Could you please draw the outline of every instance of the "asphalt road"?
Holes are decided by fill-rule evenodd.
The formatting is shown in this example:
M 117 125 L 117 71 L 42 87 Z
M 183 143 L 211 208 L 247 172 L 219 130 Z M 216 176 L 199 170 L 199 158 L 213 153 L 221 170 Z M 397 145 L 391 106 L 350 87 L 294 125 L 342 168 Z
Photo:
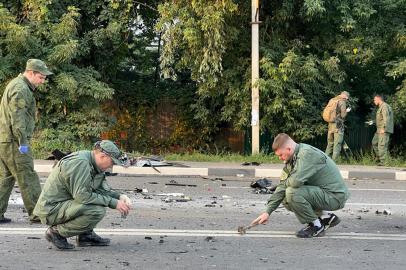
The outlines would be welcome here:
M 255 227 L 242 236 L 237 233 L 238 226 L 247 224 L 262 212 L 269 194 L 255 194 L 249 184 L 254 179 L 244 178 L 158 177 L 116 177 L 108 177 L 112 187 L 124 191 L 133 201 L 135 207 L 127 218 L 122 218 L 117 211 L 109 209 L 105 218 L 96 229 L 99 234 L 112 239 L 111 246 L 104 247 L 77 248 L 73 251 L 63 252 L 50 247 L 44 236 L 46 225 L 31 225 L 27 223 L 18 188 L 14 188 L 7 216 L 13 219 L 12 223 L 0 226 L 0 269 L 169 269 L 402 269 L 406 269 L 406 181 L 375 180 L 347 180 L 352 195 L 344 209 L 336 212 L 342 221 L 338 226 L 328 230 L 325 237 L 310 239 L 298 239 L 293 234 L 302 227 L 293 214 L 281 207 L 273 214 L 268 224 Z M 142 194 L 136 189 L 145 189 Z M 74 242 L 74 238 L 68 240 Z

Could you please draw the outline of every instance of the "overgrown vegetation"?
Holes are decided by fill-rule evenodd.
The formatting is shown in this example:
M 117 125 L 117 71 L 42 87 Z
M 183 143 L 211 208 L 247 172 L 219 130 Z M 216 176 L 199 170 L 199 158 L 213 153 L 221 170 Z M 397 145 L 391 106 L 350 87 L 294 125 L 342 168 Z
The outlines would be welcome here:
M 28 58 L 40 58 L 46 61 L 55 73 L 44 87 L 36 92 L 39 117 L 34 145 L 38 149 L 54 144 L 63 146 L 68 135 L 72 150 L 77 146 L 88 145 L 101 137 L 119 141 L 122 147 L 130 151 L 153 152 L 192 152 L 208 145 L 213 147 L 215 138 L 225 126 L 244 131 L 250 128 L 251 110 L 250 79 L 251 33 L 251 1 L 231 0 L 214 1 L 192 0 L 120 0 L 27 0 L 23 1 L 3 0 L 0 7 L 0 93 L 9 80 L 21 72 Z M 372 95 L 377 92 L 386 95 L 395 112 L 395 121 L 400 127 L 406 120 L 406 2 L 394 0 L 339 0 L 335 1 L 293 0 L 262 0 L 260 8 L 260 100 L 261 132 L 272 134 L 283 132 L 289 133 L 298 141 L 308 140 L 326 132 L 326 125 L 320 116 L 324 104 L 334 95 L 343 90 L 351 92 L 353 109 L 349 119 L 355 126 L 370 116 Z M 171 104 L 174 115 L 174 123 L 168 136 L 161 137 L 150 127 L 155 125 L 153 116 L 164 102 Z M 406 149 L 401 144 L 397 149 Z

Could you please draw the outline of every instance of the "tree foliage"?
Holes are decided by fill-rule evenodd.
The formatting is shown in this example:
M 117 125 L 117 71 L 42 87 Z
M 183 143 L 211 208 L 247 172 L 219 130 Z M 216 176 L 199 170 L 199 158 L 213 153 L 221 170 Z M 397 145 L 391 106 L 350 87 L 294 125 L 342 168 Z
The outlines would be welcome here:
M 405 120 L 404 108 L 405 104 L 405 36 L 406 2 L 393 0 L 369 1 L 360 0 L 318 1 L 299 1 L 295 0 L 273 1 L 261 1 L 260 14 L 260 56 L 260 114 L 262 131 L 269 131 L 273 134 L 283 131 L 292 134 L 299 139 L 311 138 L 326 131 L 320 115 L 323 107 L 331 97 L 346 89 L 352 94 L 354 106 L 359 109 L 355 112 L 357 122 L 370 112 L 373 93 L 381 93 L 393 98 L 397 121 Z M 162 20 L 158 27 L 168 39 L 164 46 L 161 64 L 171 69 L 163 75 L 171 75 L 176 70 L 190 71 L 198 86 L 197 103 L 192 105 L 196 112 L 195 117 L 204 123 L 212 121 L 212 115 L 218 115 L 212 126 L 220 125 L 224 121 L 237 128 L 244 129 L 248 128 L 250 123 L 250 5 L 249 1 L 203 1 L 168 1 L 161 6 L 160 11 Z M 218 31 L 223 24 L 218 23 L 210 27 L 212 32 L 221 34 L 211 36 L 218 39 L 217 43 L 216 60 L 222 62 L 220 70 L 218 64 L 208 72 L 199 66 L 204 63 L 201 56 L 210 42 L 210 37 L 205 37 L 202 25 L 207 21 L 194 10 L 200 5 L 206 5 L 205 10 L 220 12 L 215 18 L 222 18 L 227 27 L 227 32 Z M 211 78 L 210 83 L 200 78 Z

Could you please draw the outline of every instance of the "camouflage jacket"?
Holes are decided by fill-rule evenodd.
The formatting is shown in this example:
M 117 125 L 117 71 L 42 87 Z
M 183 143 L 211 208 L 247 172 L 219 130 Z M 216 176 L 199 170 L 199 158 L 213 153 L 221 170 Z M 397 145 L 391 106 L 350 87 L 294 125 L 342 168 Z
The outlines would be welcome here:
M 34 131 L 35 123 L 35 114 L 36 110 L 35 99 L 32 91 L 36 88 L 31 84 L 27 78 L 26 78 L 21 74 L 11 81 L 7 86 L 3 94 L 0 106 L 0 142 L 9 142 L 16 141 L 19 145 L 28 144 Z
M 45 217 L 58 211 L 62 204 L 66 201 L 72 200 L 80 204 L 98 205 L 108 207 L 115 209 L 120 195 L 119 193 L 112 190 L 108 185 L 106 181 L 104 172 L 100 171 L 95 162 L 94 156 L 91 151 L 80 151 L 71 154 L 60 160 L 54 168 L 47 179 L 33 213 L 40 217 Z
M 314 147 L 306 144 L 298 144 L 292 157 L 285 165 L 281 176 L 281 180 L 275 191 L 268 200 L 266 212 L 270 214 L 276 209 L 284 199 L 286 190 L 288 187 L 299 188 L 304 185 L 318 186 L 326 192 L 335 193 L 344 193 L 348 199 L 349 195 L 348 189 L 337 166 L 325 153 Z
M 378 130 L 380 129 L 384 129 L 384 132 L 392 134 L 394 129 L 394 121 L 392 108 L 386 103 L 384 101 L 378 108 L 376 114 L 376 126 Z

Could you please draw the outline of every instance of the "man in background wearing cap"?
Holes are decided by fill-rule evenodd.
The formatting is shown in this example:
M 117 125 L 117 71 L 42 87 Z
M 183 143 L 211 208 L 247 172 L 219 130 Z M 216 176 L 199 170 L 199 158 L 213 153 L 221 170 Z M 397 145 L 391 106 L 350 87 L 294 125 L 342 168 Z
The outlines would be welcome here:
M 331 99 L 328 103 L 333 102 L 335 105 L 335 116 L 333 121 L 328 123 L 327 147 L 325 153 L 329 156 L 335 161 L 337 160 L 340 155 L 344 138 L 344 122 L 348 112 L 350 112 L 351 108 L 347 107 L 347 101 L 349 98 L 349 93 L 346 91 L 342 91 L 341 94 Z
M 32 154 L 30 148 L 30 141 L 34 131 L 36 107 L 35 100 L 33 93 L 36 87 L 44 83 L 47 76 L 52 74 L 43 61 L 36 59 L 29 59 L 26 64 L 26 68 L 23 74 L 20 74 L 7 85 L 2 97 L 0 107 L 0 223 L 7 223 L 12 220 L 3 216 L 6 211 L 10 195 L 16 181 L 20 189 L 23 201 L 31 222 L 38 222 L 39 220 L 32 213 L 40 193 L 41 189 L 38 175 L 34 170 Z
M 68 237 L 76 236 L 76 242 L 78 246 L 108 246 L 111 239 L 99 237 L 93 230 L 106 214 L 106 207 L 118 210 L 121 214 L 125 216 L 130 212 L 131 201 L 126 195 L 115 192 L 108 186 L 105 177 L 105 171 L 112 168 L 113 164 L 125 166 L 121 151 L 112 141 L 104 140 L 96 143 L 93 151 L 80 151 L 70 154 L 59 161 L 54 168 L 47 179 L 33 213 L 40 218 L 42 223 L 50 226 L 46 232 L 45 237 L 50 242 L 57 248 L 62 250 L 73 249 L 75 246 L 67 242 Z

